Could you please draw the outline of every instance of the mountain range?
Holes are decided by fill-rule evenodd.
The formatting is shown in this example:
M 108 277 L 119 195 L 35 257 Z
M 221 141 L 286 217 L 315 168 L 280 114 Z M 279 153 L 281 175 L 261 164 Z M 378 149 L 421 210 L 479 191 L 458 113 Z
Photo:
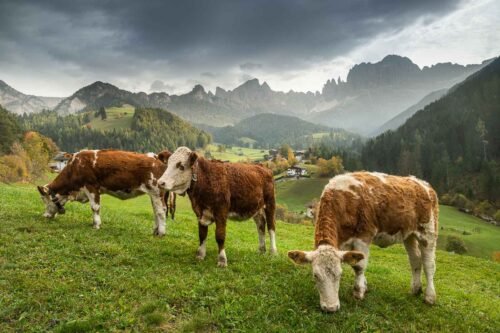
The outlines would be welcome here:
M 442 63 L 421 69 L 408 58 L 390 54 L 377 63 L 362 63 L 354 66 L 349 72 L 346 81 L 331 79 L 326 82 L 321 92 L 286 92 L 274 91 L 266 82 L 260 83 L 258 79 L 249 80 L 232 90 L 227 90 L 217 87 L 214 94 L 198 84 L 190 92 L 180 95 L 170 95 L 164 92 L 157 92 L 149 94 L 142 92 L 135 93 L 120 89 L 110 84 L 99 81 L 80 89 L 70 96 L 63 99 L 52 99 L 22 94 L 0 81 L 0 103 L 7 109 L 18 114 L 38 112 L 44 109 L 52 109 L 63 115 L 105 107 L 118 106 L 128 104 L 138 107 L 150 107 L 168 110 L 191 122 L 220 127 L 235 124 L 244 119 L 261 113 L 271 113 L 295 116 L 311 122 L 337 128 L 342 128 L 359 134 L 368 135 L 375 132 L 387 122 L 409 108 L 417 104 L 428 95 L 436 91 L 449 88 L 483 67 L 492 60 L 487 60 L 480 64 L 466 66 L 448 63 Z

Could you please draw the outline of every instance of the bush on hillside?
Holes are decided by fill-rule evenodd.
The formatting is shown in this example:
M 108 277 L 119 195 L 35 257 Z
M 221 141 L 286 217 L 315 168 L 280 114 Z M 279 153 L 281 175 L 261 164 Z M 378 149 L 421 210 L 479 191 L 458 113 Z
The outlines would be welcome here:
M 492 260 L 496 262 L 500 262 L 500 251 L 494 251 L 492 254 Z
M 452 205 L 459 208 L 466 210 L 473 210 L 475 204 L 464 195 L 459 193 L 455 195 L 452 200 Z
M 494 216 L 495 221 L 500 222 L 500 209 L 498 210 L 497 210 Z
M 483 201 L 474 207 L 474 213 L 477 215 L 484 215 L 492 217 L 495 215 L 496 211 L 495 207 L 492 205 L 487 201 Z
M 467 249 L 463 240 L 459 237 L 450 235 L 447 239 L 446 250 L 446 251 L 451 252 L 453 252 L 459 254 L 463 254 L 467 253 Z
M 0 157 L 0 181 L 10 183 L 12 182 L 33 180 L 41 177 L 49 171 L 49 162 L 58 150 L 57 147 L 51 139 L 43 136 L 35 132 L 28 132 L 24 135 L 22 143 L 14 142 L 11 148 L 12 154 Z

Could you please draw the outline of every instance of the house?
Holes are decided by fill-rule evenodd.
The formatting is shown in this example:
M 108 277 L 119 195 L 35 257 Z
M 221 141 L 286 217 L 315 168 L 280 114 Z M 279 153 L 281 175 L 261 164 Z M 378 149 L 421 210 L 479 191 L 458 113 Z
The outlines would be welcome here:
M 308 175 L 307 170 L 298 166 L 294 166 L 287 169 L 287 176 L 290 177 L 297 177 L 304 176 Z
M 303 161 L 305 157 L 306 153 L 306 150 L 296 150 L 295 152 L 294 150 L 294 155 L 296 160 L 299 162 Z
M 67 154 L 66 152 L 58 152 L 57 154 L 52 160 L 49 164 L 49 168 L 50 167 L 52 171 L 57 172 L 57 173 L 63 170 L 66 165 L 68 161 Z

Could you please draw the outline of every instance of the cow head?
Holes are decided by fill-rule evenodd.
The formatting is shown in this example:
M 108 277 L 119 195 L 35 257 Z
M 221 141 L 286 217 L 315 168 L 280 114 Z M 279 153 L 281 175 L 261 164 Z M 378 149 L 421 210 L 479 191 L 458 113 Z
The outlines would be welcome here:
M 193 166 L 198 157 L 197 154 L 186 147 L 179 147 L 168 159 L 168 165 L 166 170 L 160 178 L 158 182 L 159 186 L 169 191 L 179 194 L 183 194 L 190 188 L 193 175 Z
M 64 204 L 68 201 L 68 196 L 55 193 L 51 191 L 47 185 L 42 186 L 36 186 L 46 207 L 45 212 L 43 216 L 47 218 L 54 218 L 56 214 L 65 214 Z
M 340 306 L 339 297 L 339 289 L 342 270 L 341 263 L 345 262 L 351 265 L 354 265 L 365 257 L 363 253 L 355 251 L 340 251 L 329 245 L 321 245 L 314 251 L 305 252 L 303 251 L 289 251 L 288 255 L 295 263 L 302 264 L 311 263 L 313 274 L 320 297 L 320 305 L 323 311 L 330 312 L 334 312 L 338 310 Z
M 164 150 L 162 151 L 156 155 L 156 158 L 161 161 L 165 164 L 167 165 L 169 157 L 173 154 L 168 150 Z

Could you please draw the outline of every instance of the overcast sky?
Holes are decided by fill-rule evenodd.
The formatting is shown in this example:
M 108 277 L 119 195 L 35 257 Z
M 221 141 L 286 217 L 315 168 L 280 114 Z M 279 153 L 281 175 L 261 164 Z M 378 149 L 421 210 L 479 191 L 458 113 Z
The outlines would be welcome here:
M 48 96 L 66 96 L 98 79 L 132 91 L 165 91 L 169 93 L 185 93 L 198 83 L 213 91 L 217 85 L 231 90 L 246 80 L 255 77 L 267 82 L 273 90 L 320 91 L 327 78 L 345 77 L 350 68 L 358 62 L 377 62 L 389 53 L 407 56 L 421 67 L 441 62 L 477 63 L 500 54 L 500 1 L 496 0 L 418 0 L 414 1 L 388 0 L 302 1 L 297 0 L 155 1 L 84 1 L 0 0 L 0 79 L 24 93 Z

